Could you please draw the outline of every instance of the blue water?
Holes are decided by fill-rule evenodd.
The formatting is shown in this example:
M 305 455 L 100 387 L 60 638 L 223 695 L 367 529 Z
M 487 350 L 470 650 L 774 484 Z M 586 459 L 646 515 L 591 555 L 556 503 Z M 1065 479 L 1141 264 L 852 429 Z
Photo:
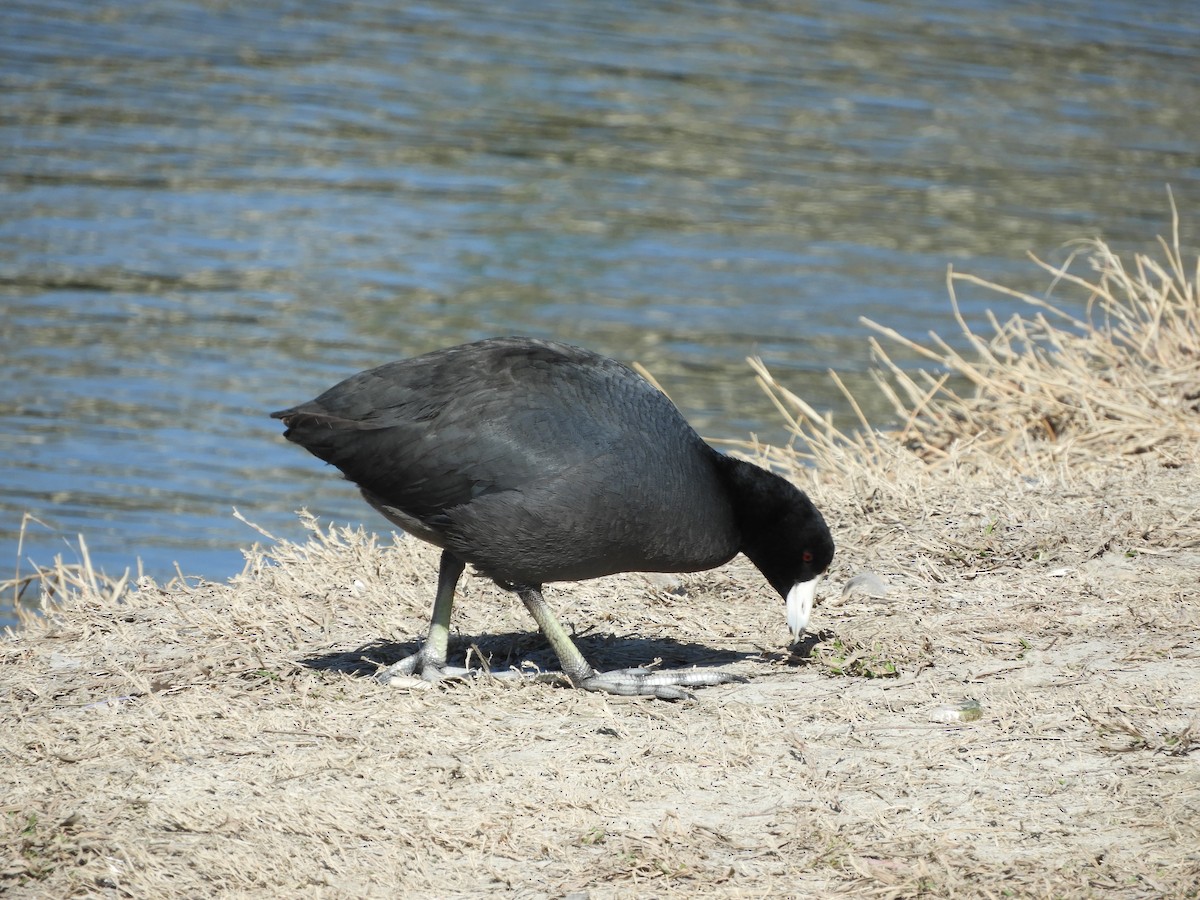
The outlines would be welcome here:
M 557 336 L 648 366 L 706 436 L 788 439 L 742 360 L 754 352 L 817 407 L 846 412 L 824 370 L 838 368 L 881 422 L 889 411 L 870 391 L 864 314 L 912 335 L 954 334 L 944 284 L 946 265 L 1038 291 L 1046 284 L 1024 254 L 1064 259 L 1071 238 L 1101 235 L 1121 249 L 1146 250 L 1168 225 L 1167 183 L 1188 224 L 1200 209 L 1199 18 L 1185 3 L 990 3 L 442 3 L 422 7 L 380 2 L 8 2 L 0 18 L 0 581 L 18 567 L 17 541 L 27 512 L 22 558 L 46 564 L 84 533 L 95 562 L 113 575 L 140 562 L 150 574 L 228 578 L 257 534 L 231 517 L 232 507 L 279 536 L 300 536 L 292 511 L 304 504 L 324 518 L 387 527 L 329 470 L 283 440 L 265 412 L 306 399 L 361 367 L 490 334 Z M 967 315 L 1012 312 L 1011 300 L 964 288 Z

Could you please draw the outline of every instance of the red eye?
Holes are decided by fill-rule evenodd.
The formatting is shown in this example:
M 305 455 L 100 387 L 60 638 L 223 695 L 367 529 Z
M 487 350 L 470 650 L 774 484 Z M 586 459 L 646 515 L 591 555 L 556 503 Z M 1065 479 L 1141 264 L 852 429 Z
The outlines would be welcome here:
M 811 563 L 813 559 L 813 554 L 809 551 L 803 551 L 802 558 L 803 562 L 807 563 Z

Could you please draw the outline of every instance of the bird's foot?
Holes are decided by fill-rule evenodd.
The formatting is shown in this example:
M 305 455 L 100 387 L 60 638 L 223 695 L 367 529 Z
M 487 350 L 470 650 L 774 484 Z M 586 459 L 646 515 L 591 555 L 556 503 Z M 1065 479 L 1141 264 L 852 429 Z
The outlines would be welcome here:
M 745 682 L 747 678 L 715 669 L 653 670 L 642 668 L 629 668 L 604 672 L 593 672 L 577 681 L 576 686 L 585 690 L 605 692 L 625 696 L 643 696 L 669 700 L 691 699 L 693 695 L 684 688 L 710 686 L 733 682 Z
M 451 666 L 441 661 L 426 658 L 420 651 L 378 671 L 373 678 L 381 684 L 398 687 L 423 688 L 451 680 L 461 680 L 485 674 L 496 678 L 553 682 L 569 682 L 580 689 L 626 696 L 641 696 L 669 700 L 691 699 L 693 695 L 686 689 L 710 686 L 733 682 L 746 682 L 747 678 L 713 668 L 702 669 L 658 670 L 643 668 L 631 668 L 600 672 L 589 669 L 582 677 L 570 678 L 562 672 L 540 670 L 535 667 L 518 669 L 496 670 Z
M 374 679 L 384 685 L 407 687 L 434 684 L 450 679 L 460 679 L 470 676 L 474 670 L 461 667 L 449 666 L 442 662 L 426 658 L 420 651 L 376 672 Z

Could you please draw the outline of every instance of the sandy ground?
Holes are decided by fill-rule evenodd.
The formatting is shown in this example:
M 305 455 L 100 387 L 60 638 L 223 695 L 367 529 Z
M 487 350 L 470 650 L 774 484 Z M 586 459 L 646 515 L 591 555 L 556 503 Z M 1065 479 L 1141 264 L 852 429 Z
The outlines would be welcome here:
M 1048 332 L 1041 317 L 1003 326 L 975 363 L 939 356 L 979 390 L 969 398 L 940 376 L 919 383 L 895 369 L 896 389 L 915 403 L 901 434 L 814 440 L 824 465 L 790 470 L 825 513 L 840 547 L 803 646 L 790 652 L 783 605 L 746 561 L 675 580 L 634 575 L 554 587 L 547 593 L 597 667 L 724 665 L 747 677 L 677 703 L 591 694 L 552 684 L 484 678 L 428 690 L 381 687 L 370 674 L 413 649 L 425 629 L 436 575 L 436 552 L 414 540 L 315 526 L 306 545 L 270 543 L 248 550 L 246 572 L 225 584 L 114 585 L 85 573 L 44 573 L 59 602 L 0 643 L 0 891 L 15 897 L 808 897 L 1200 897 L 1200 299 L 1176 253 L 1169 277 L 1141 259 L 1126 269 L 1101 255 L 1097 285 L 1106 324 L 1100 332 Z M 553 658 L 516 599 L 480 577 L 464 579 L 454 614 L 452 654 L 552 668 Z
M 377 665 L 412 650 L 424 627 L 436 570 L 434 551 L 411 539 L 379 540 L 360 531 L 315 532 L 309 544 L 251 552 L 246 573 L 228 584 L 143 585 L 113 601 L 89 593 L 1 644 L 3 817 L 0 884 L 11 896 L 502 896 L 525 897 L 917 895 L 1194 897 L 1200 895 L 1200 484 L 1193 465 L 1166 468 L 1157 459 L 1074 475 L 1065 470 L 1018 478 L 997 473 L 934 474 L 896 457 L 901 469 L 809 486 L 839 540 L 839 556 L 824 584 L 808 648 L 788 654 L 782 605 L 745 561 L 670 584 L 635 575 L 555 588 L 551 596 L 595 664 L 727 664 L 750 680 L 699 691 L 693 701 L 624 700 L 542 684 L 483 679 L 429 691 L 387 689 L 368 677 Z M 475 644 L 497 664 L 553 661 L 514 597 L 475 577 L 467 580 L 455 616 L 458 653 Z M 888 584 L 884 598 L 845 585 L 867 571 Z

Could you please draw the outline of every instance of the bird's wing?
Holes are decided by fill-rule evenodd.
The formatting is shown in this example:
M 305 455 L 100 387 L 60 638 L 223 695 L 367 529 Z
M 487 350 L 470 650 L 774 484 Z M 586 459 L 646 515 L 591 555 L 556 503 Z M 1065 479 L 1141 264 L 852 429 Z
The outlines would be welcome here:
M 386 372 L 376 370 L 355 376 L 315 400 L 275 415 L 288 425 L 287 437 L 341 470 L 350 481 L 410 515 L 434 525 L 438 514 L 488 493 L 516 490 L 552 479 L 607 452 L 625 438 L 611 417 L 596 417 L 581 407 L 566 405 L 538 391 L 522 392 L 469 379 L 460 385 L 443 384 L 433 393 L 411 378 L 405 383 L 389 378 Z M 443 399 L 437 404 L 427 399 L 434 393 Z

